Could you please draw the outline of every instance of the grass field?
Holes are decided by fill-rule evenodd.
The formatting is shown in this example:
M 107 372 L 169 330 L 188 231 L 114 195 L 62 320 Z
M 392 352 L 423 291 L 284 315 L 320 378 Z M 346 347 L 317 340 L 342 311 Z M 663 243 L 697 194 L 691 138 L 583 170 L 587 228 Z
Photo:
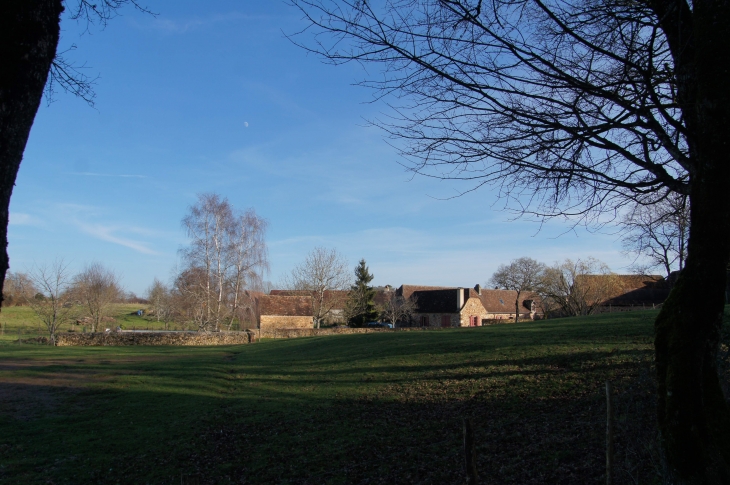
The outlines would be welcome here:
M 605 381 L 610 378 L 617 392 L 617 483 L 659 483 L 655 441 L 652 372 L 652 311 L 468 329 L 336 336 L 267 341 L 245 346 L 190 348 L 170 347 L 80 348 L 17 344 L 0 345 L 0 483 L 45 484 L 125 483 L 134 484 L 180 484 L 182 477 L 199 477 L 200 483 L 365 484 L 463 484 L 462 417 L 473 419 L 481 484 L 600 483 L 605 470 Z
M 30 307 L 13 307 L 3 307 L 0 313 L 0 345 L 41 336 L 48 337 L 48 332 Z M 139 316 L 133 313 L 138 310 L 146 308 L 146 305 L 121 303 L 112 305 L 110 313 L 115 323 L 107 322 L 107 326 L 115 327 L 119 325 L 126 329 L 164 329 L 164 323 L 158 322 L 153 317 Z M 68 324 L 61 327 L 61 332 L 67 332 L 70 328 L 77 332 L 82 331 L 82 327 Z M 80 308 L 78 313 L 83 314 L 83 309 Z

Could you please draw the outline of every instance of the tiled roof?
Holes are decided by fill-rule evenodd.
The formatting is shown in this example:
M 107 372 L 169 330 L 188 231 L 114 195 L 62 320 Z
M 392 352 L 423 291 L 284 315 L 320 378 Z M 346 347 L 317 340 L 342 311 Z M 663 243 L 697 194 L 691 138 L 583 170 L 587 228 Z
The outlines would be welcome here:
M 347 300 L 349 291 L 343 290 L 325 290 L 325 303 L 326 307 L 336 309 L 343 309 Z M 311 296 L 313 292 L 306 290 L 271 290 L 269 295 L 278 296 Z
M 646 306 L 660 304 L 666 299 L 669 293 L 670 289 L 664 278 L 658 275 L 580 275 L 579 278 L 584 281 L 598 285 L 601 278 L 615 278 L 615 283 L 612 292 L 608 295 L 601 305 L 624 306 Z
M 260 315 L 271 316 L 313 316 L 312 305 L 312 301 L 310 296 L 293 296 L 271 295 L 264 295 L 259 298 L 260 311 Z
M 515 308 L 515 300 L 517 296 L 517 292 L 513 290 L 481 289 L 481 295 L 477 294 L 475 290 L 471 290 L 471 295 L 479 297 L 485 309 L 488 313 L 510 313 L 514 314 Z M 520 312 L 529 312 L 530 308 L 523 303 L 527 300 L 536 300 L 537 296 L 529 292 L 521 292 L 519 300 L 519 304 Z
M 432 289 L 428 290 L 416 290 L 411 293 L 411 297 L 416 299 L 417 312 L 422 313 L 456 313 L 460 311 L 457 305 L 457 293 L 456 289 Z
M 417 291 L 443 290 L 450 289 L 455 289 L 455 287 L 434 286 L 414 285 L 406 285 L 404 284 L 396 290 L 397 294 L 407 299 L 410 298 L 413 293 Z

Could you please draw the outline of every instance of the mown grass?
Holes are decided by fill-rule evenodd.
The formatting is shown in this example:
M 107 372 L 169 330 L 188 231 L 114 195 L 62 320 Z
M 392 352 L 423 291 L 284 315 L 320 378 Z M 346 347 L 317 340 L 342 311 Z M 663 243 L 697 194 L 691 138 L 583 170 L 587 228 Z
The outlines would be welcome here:
M 605 380 L 614 382 L 618 412 L 616 483 L 659 483 L 653 412 L 652 329 L 653 311 L 468 329 L 336 336 L 264 341 L 253 345 L 203 348 L 147 347 L 54 348 L 35 345 L 0 345 L 0 483 L 45 484 L 124 483 L 179 484 L 182 476 L 198 476 L 201 483 L 347 484 L 352 483 L 464 483 L 461 444 L 462 418 L 473 419 L 481 484 L 598 483 L 603 477 L 605 464 Z

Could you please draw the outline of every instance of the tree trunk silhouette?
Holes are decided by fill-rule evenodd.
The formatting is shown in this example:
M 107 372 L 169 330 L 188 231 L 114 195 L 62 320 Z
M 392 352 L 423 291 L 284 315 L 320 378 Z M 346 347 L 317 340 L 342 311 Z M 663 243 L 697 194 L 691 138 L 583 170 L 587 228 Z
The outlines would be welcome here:
M 9 205 L 14 185 L 33 122 L 42 98 L 44 89 L 59 40 L 59 22 L 63 6 L 61 0 L 4 0 L 0 9 L 0 57 L 2 64 L 0 71 L 0 302 L 5 275 L 9 267 L 7 231 L 9 219 Z

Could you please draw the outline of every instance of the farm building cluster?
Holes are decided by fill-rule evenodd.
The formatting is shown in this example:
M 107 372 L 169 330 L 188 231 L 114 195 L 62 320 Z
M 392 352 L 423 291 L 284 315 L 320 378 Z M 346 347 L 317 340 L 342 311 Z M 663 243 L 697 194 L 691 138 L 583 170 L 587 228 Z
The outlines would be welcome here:
M 386 286 L 377 290 L 374 299 L 376 306 L 383 308 L 388 300 L 396 297 L 412 302 L 412 311 L 392 324 L 399 327 L 474 327 L 515 320 L 538 320 L 546 317 L 546 312 L 539 296 L 535 293 L 498 289 L 487 289 L 477 285 L 472 288 L 411 285 L 405 284 L 397 288 Z M 263 330 L 278 328 L 312 328 L 318 314 L 326 313 L 324 324 L 346 324 L 345 309 L 348 296 L 348 291 L 326 291 L 321 299 L 314 298 L 311 292 L 303 290 L 272 290 L 269 294 L 260 296 L 258 301 L 259 327 Z M 621 280 L 620 291 L 608 296 L 597 311 L 622 311 L 640 308 L 651 308 L 663 302 L 669 291 L 661 277 L 650 276 L 620 275 Z M 327 306 L 327 312 L 322 312 L 317 306 Z

